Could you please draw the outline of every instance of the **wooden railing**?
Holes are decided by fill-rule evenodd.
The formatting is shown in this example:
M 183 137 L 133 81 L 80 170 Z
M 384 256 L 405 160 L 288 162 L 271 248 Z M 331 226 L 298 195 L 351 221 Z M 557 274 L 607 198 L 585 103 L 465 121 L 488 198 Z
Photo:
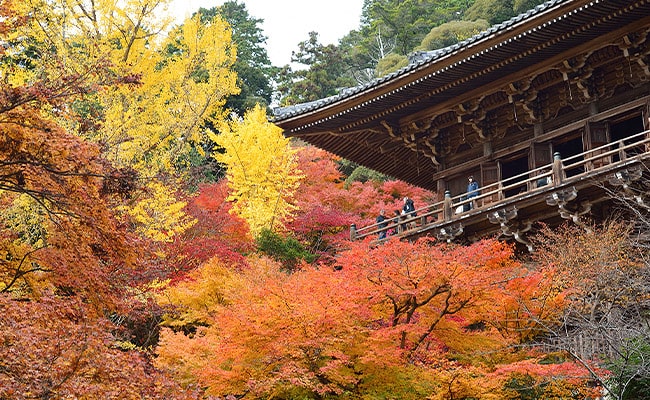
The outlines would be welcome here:
M 417 217 L 402 216 L 384 220 L 386 226 L 382 228 L 377 223 L 357 229 L 355 225 L 351 225 L 350 234 L 351 240 L 357 240 L 386 231 L 393 231 L 393 234 L 402 235 L 408 230 L 424 226 L 443 224 L 500 202 L 506 199 L 513 200 L 539 192 L 547 191 L 553 187 L 562 185 L 570 181 L 575 181 L 607 171 L 618 165 L 622 165 L 650 157 L 650 130 L 583 152 L 562 160 L 559 153 L 554 154 L 552 163 L 480 188 L 477 196 L 468 199 L 466 193 L 454 196 L 446 190 L 443 201 L 429 204 L 415 210 Z

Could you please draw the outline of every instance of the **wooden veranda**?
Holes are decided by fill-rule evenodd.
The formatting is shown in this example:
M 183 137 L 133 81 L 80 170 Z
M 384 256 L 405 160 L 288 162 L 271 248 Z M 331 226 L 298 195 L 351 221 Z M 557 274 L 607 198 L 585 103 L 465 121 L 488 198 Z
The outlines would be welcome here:
M 351 240 L 359 240 L 371 236 L 378 243 L 392 238 L 413 239 L 423 236 L 431 236 L 444 241 L 471 241 L 492 235 L 512 238 L 533 251 L 531 244 L 526 239 L 526 235 L 533 227 L 536 222 L 550 222 L 554 226 L 566 219 L 589 230 L 589 218 L 605 216 L 612 205 L 612 195 L 630 198 L 640 204 L 645 204 L 648 189 L 646 185 L 648 177 L 643 177 L 650 161 L 650 130 L 622 139 L 564 159 L 556 152 L 553 162 L 519 175 L 482 187 L 478 196 L 467 200 L 464 194 L 453 196 L 447 191 L 443 200 L 416 209 L 417 218 L 394 218 L 387 220 L 388 226 L 380 229 L 378 224 L 361 227 L 351 226 L 350 233 Z M 385 230 L 391 234 L 385 239 L 378 239 L 379 232 Z M 410 225 L 415 227 L 408 229 L 401 228 Z M 471 201 L 473 208 L 466 210 Z
M 439 200 L 432 204 L 416 204 L 417 218 L 402 221 L 390 220 L 386 230 L 396 237 L 410 240 L 424 235 L 446 241 L 471 242 L 490 235 L 515 241 L 533 250 L 527 238 L 542 221 L 552 228 L 568 220 L 589 229 L 591 220 L 601 222 L 616 212 L 613 197 L 629 197 L 644 207 L 647 195 L 650 118 L 650 1 L 642 0 L 596 1 L 586 0 L 551 0 L 463 41 L 446 48 L 411 54 L 407 67 L 320 100 L 274 109 L 274 121 L 288 137 L 296 138 L 385 175 L 438 194 Z M 379 242 L 379 225 L 351 227 L 351 240 L 369 238 Z M 464 196 L 470 174 L 481 186 L 480 195 L 468 201 Z M 410 223 L 416 226 L 410 230 L 400 228 Z

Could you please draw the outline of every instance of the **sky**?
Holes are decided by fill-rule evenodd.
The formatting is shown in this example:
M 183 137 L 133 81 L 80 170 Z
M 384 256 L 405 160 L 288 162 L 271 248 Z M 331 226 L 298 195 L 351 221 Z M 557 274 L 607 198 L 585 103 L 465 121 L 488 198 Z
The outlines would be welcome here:
M 267 38 L 266 49 L 272 64 L 276 66 L 283 66 L 290 63 L 291 53 L 298 50 L 298 43 L 307 40 L 309 31 L 318 31 L 319 42 L 324 45 L 335 44 L 350 31 L 359 27 L 363 0 L 239 0 L 245 4 L 249 14 L 252 18 L 265 20 L 261 25 L 264 34 Z M 176 17 L 179 24 L 187 17 L 202 7 L 208 9 L 223 4 L 224 0 L 172 0 L 170 9 Z

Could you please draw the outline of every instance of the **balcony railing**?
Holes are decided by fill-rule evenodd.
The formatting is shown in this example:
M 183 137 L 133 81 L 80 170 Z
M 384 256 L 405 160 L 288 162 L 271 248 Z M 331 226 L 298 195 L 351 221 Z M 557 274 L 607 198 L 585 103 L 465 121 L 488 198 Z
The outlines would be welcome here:
M 388 226 L 381 228 L 377 223 L 357 229 L 353 224 L 350 231 L 351 240 L 359 240 L 368 236 L 377 235 L 382 231 L 392 231 L 393 235 L 406 236 L 413 234 L 417 227 L 433 227 L 447 224 L 466 215 L 507 200 L 515 202 L 519 198 L 527 197 L 536 193 L 545 193 L 553 188 L 608 172 L 616 167 L 638 162 L 650 158 L 650 130 L 607 144 L 564 159 L 557 152 L 553 156 L 553 162 L 549 164 L 480 188 L 477 196 L 468 199 L 466 193 L 454 196 L 449 192 L 445 192 L 443 201 L 429 204 L 415 210 L 417 217 L 400 216 L 385 220 Z

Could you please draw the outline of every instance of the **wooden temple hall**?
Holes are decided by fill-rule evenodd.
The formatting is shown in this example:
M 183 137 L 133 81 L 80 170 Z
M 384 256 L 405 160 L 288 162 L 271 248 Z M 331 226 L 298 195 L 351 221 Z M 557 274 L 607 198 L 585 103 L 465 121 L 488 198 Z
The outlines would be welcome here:
M 437 193 L 440 201 L 430 204 L 418 204 L 414 227 L 398 234 L 405 238 L 431 235 L 445 241 L 475 240 L 483 236 L 499 234 L 529 247 L 525 234 L 540 220 L 553 226 L 568 220 L 588 228 L 586 221 L 602 219 L 612 213 L 612 193 L 648 205 L 648 165 L 650 154 L 650 0 L 552 0 L 449 48 L 413 54 L 409 65 L 396 72 L 363 85 L 343 90 L 337 96 L 274 110 L 274 121 L 288 137 L 295 137 L 371 169 Z M 377 237 L 379 227 L 375 225 L 351 228 L 351 238 Z M 468 178 L 471 174 L 481 184 L 478 196 L 466 199 Z

